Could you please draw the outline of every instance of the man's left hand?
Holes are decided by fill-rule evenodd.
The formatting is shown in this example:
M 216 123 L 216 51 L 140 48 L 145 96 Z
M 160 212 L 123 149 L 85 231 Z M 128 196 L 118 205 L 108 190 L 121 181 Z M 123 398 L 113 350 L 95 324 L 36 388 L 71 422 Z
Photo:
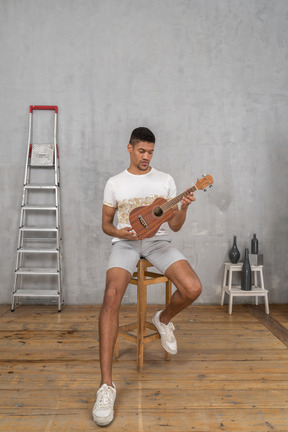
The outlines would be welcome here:
M 194 201 L 196 200 L 196 199 L 193 192 L 190 192 L 188 195 L 183 197 L 181 201 L 180 209 L 183 210 L 187 210 L 188 206 Z

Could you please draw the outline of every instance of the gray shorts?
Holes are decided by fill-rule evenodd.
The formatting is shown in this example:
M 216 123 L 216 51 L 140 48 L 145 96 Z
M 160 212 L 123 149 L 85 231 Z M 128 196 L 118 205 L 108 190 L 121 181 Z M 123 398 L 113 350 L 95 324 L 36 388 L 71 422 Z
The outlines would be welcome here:
M 180 260 L 187 260 L 184 255 L 173 246 L 172 247 L 170 238 L 165 236 L 158 237 L 154 236 L 154 237 L 137 241 L 125 240 L 118 241 L 112 245 L 112 249 L 109 257 L 108 266 L 108 271 L 110 268 L 117 267 L 122 268 L 128 271 L 132 275 L 136 268 L 139 258 L 145 258 L 156 268 L 163 274 L 174 263 Z

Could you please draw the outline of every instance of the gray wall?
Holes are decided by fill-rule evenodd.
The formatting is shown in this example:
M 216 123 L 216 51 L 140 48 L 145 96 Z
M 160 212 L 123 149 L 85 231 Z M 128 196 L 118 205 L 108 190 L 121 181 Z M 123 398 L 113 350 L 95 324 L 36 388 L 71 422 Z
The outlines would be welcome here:
M 204 291 L 198 303 L 219 304 L 223 265 L 235 234 L 243 257 L 244 247 L 249 247 L 252 234 L 257 233 L 265 262 L 264 276 L 271 302 L 288 303 L 287 272 L 287 190 L 288 89 L 287 68 L 288 24 L 288 0 L 54 0 L 0 0 L 0 38 L 1 48 L 0 77 L 1 93 L 0 106 L 1 142 L 0 146 L 1 186 L 1 260 L 0 303 L 10 303 L 16 252 L 16 243 L 28 131 L 28 112 L 30 103 L 59 105 L 59 140 L 61 171 L 66 304 L 101 303 L 103 295 L 106 265 L 111 240 L 101 232 L 101 213 L 103 188 L 108 178 L 127 167 L 128 157 L 126 146 L 131 130 L 140 125 L 146 125 L 156 133 L 157 145 L 153 166 L 172 174 L 180 192 L 193 184 L 203 172 L 212 174 L 216 186 L 207 193 L 197 192 L 197 202 L 191 206 L 186 224 L 181 232 L 173 235 L 175 244 L 185 253 L 202 280 Z M 123 302 L 135 302 L 134 288 L 129 288 Z M 152 290 L 149 301 L 156 302 L 163 297 Z

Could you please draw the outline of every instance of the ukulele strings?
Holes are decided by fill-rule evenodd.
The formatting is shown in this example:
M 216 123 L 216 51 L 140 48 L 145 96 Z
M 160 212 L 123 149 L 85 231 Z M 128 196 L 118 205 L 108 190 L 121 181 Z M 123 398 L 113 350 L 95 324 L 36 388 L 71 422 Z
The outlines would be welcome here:
M 160 207 L 164 213 L 167 211 L 182 200 L 183 197 L 189 195 L 191 191 L 192 192 L 193 192 L 198 189 L 197 188 L 195 184 L 194 186 L 189 189 L 188 189 L 179 195 L 167 202 L 160 206 Z

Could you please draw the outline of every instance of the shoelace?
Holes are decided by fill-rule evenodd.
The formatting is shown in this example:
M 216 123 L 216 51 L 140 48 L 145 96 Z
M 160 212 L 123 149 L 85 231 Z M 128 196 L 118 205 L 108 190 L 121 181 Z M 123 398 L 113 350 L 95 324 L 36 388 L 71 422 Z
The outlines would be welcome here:
M 167 326 L 166 325 L 167 335 L 168 341 L 171 342 L 174 340 L 174 335 L 173 331 L 175 331 L 175 328 L 172 322 L 169 322 Z
M 98 393 L 99 398 L 97 398 L 97 405 L 101 407 L 106 405 L 110 403 L 111 402 L 111 398 L 110 391 L 108 387 L 103 387 L 105 388 L 101 388 Z

